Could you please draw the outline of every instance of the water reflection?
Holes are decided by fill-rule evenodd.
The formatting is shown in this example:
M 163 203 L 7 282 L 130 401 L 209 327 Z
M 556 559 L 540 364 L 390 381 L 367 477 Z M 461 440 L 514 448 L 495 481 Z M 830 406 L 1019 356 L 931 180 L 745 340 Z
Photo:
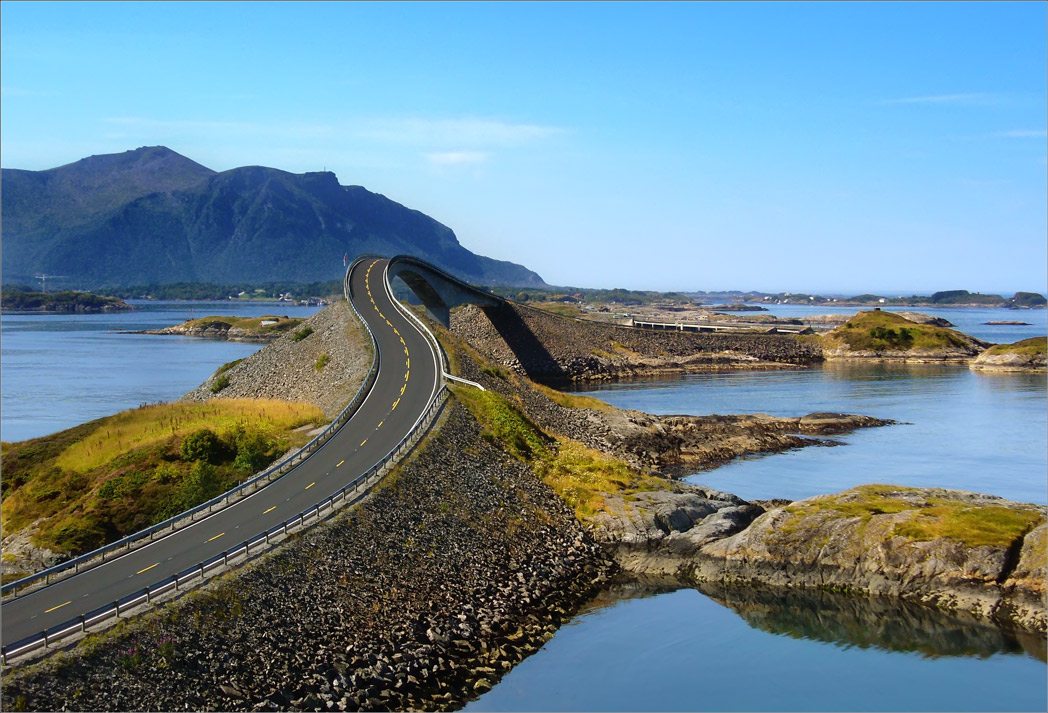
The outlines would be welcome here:
M 695 589 L 738 614 L 752 628 L 793 638 L 828 642 L 844 648 L 875 648 L 886 651 L 918 653 L 928 658 L 951 657 L 971 657 L 986 658 L 999 654 L 1024 654 L 1048 662 L 1048 641 L 1035 635 L 1007 631 L 965 614 L 955 615 L 899 600 L 874 597 L 847 596 L 828 592 L 750 587 L 726 587 L 714 584 L 700 584 Z M 665 583 L 656 583 L 649 591 L 652 596 L 667 591 Z M 634 585 L 629 597 L 639 596 L 644 585 Z

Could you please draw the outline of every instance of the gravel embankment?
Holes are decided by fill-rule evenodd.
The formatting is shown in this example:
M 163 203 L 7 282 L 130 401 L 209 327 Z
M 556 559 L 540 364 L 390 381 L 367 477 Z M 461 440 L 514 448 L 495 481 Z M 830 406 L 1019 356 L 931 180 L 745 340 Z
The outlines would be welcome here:
M 650 375 L 744 368 L 789 368 L 821 361 L 822 353 L 817 340 L 786 335 L 739 335 L 652 331 L 565 318 L 523 306 L 507 303 L 499 307 L 466 306 L 451 315 L 451 330 L 492 360 L 538 380 L 549 382 L 627 378 Z
M 600 586 L 611 567 L 566 507 L 529 469 L 480 437 L 479 427 L 467 411 L 451 400 L 439 431 L 385 484 L 357 509 L 309 532 L 249 568 L 132 623 L 102 641 L 4 677 L 3 707 L 42 710 L 353 710 L 451 709 L 486 690 L 517 662 L 537 649 Z
M 353 397 L 366 376 L 371 364 L 370 342 L 347 302 L 341 301 L 327 307 L 301 323 L 298 328 L 282 335 L 266 347 L 241 361 L 220 375 L 216 372 L 199 387 L 184 396 L 183 400 L 203 401 L 212 398 L 265 398 L 309 402 L 321 407 L 328 419 L 333 419 Z M 228 377 L 228 384 L 216 393 L 211 389 L 221 377 Z M 322 354 L 327 354 L 330 360 L 318 371 L 316 367 Z M 311 328 L 313 333 L 296 341 L 295 334 Z

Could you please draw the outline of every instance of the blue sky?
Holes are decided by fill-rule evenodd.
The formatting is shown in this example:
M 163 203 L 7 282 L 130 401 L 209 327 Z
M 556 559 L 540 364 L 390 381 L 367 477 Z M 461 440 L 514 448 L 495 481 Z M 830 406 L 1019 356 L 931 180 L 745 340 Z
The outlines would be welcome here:
M 45 169 L 97 154 L 162 144 L 218 171 L 256 163 L 295 172 L 331 169 L 343 184 L 362 185 L 444 222 L 474 252 L 527 265 L 553 284 L 648 289 L 913 293 L 958 288 L 1003 293 L 1048 290 L 1048 97 L 1048 3 L 724 3 L 443 4 L 439 3 L 5 3 L 0 8 L 0 161 L 5 168 Z

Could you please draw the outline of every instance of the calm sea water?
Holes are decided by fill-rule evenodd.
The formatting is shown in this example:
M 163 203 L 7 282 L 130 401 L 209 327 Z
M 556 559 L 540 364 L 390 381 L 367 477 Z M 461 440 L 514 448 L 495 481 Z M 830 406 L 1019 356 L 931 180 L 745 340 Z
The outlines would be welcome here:
M 200 385 L 221 364 L 250 355 L 260 348 L 260 344 L 204 340 L 185 337 L 125 334 L 121 332 L 159 328 L 210 315 L 258 316 L 270 314 L 304 317 L 314 314 L 319 308 L 266 303 L 197 302 L 132 302 L 137 308 L 132 312 L 89 315 L 69 315 L 30 313 L 3 313 L 0 325 L 0 440 L 17 441 L 44 435 L 145 403 L 174 400 Z
M 921 608 L 826 594 L 678 589 L 629 585 L 606 591 L 550 641 L 465 710 L 608 710 L 911 710 L 1045 710 L 1048 706 L 1045 639 L 1015 637 L 979 622 L 951 617 Z M 765 413 L 790 417 L 817 411 L 862 413 L 906 423 L 841 436 L 842 447 L 815 447 L 739 461 L 688 479 L 747 498 L 801 498 L 873 482 L 974 490 L 1039 504 L 1048 501 L 1048 388 L 1045 375 L 976 373 L 962 367 L 859 364 L 789 372 L 752 372 L 694 375 L 663 381 L 603 385 L 585 392 L 619 407 L 663 414 Z M 972 323 L 1002 319 L 1001 310 L 947 310 L 943 316 L 988 341 L 1012 341 L 1044 333 L 1044 312 L 1009 313 L 1040 326 L 1004 339 Z
M 913 608 L 881 606 L 852 598 L 785 596 L 775 592 L 674 589 L 661 586 L 622 585 L 605 593 L 467 710 L 1046 710 L 1045 640 L 1011 638 L 994 628 Z M 1037 503 L 1046 502 L 1048 410 L 1044 375 L 978 374 L 961 367 L 859 365 L 801 371 L 698 375 L 665 381 L 607 385 L 589 393 L 618 406 L 662 414 L 763 413 L 794 416 L 820 410 L 864 413 L 907 423 L 841 436 L 842 448 L 812 448 L 742 461 L 691 477 L 696 481 L 750 498 L 798 498 L 873 481 L 970 489 Z M 309 316 L 316 308 L 220 303 L 141 303 L 136 312 L 110 315 L 2 315 L 0 347 L 2 439 L 13 441 L 43 435 L 147 402 L 175 399 L 199 385 L 221 364 L 253 353 L 260 345 L 120 333 L 164 326 L 209 314 Z M 1044 311 L 945 310 L 942 315 L 969 333 L 989 341 L 1008 342 L 1045 333 Z M 978 323 L 997 319 L 1040 320 L 1035 327 L 981 328 Z M 1007 337 L 995 337 L 992 329 L 1007 329 Z

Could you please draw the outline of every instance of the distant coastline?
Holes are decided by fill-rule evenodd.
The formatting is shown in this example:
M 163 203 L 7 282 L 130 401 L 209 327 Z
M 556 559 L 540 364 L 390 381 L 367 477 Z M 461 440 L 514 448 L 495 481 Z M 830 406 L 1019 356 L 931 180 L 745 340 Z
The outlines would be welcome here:
M 118 298 L 75 291 L 64 291 L 52 293 L 29 291 L 18 291 L 4 290 L 0 299 L 3 312 L 18 312 L 73 313 L 97 313 L 131 311 L 135 307 Z

